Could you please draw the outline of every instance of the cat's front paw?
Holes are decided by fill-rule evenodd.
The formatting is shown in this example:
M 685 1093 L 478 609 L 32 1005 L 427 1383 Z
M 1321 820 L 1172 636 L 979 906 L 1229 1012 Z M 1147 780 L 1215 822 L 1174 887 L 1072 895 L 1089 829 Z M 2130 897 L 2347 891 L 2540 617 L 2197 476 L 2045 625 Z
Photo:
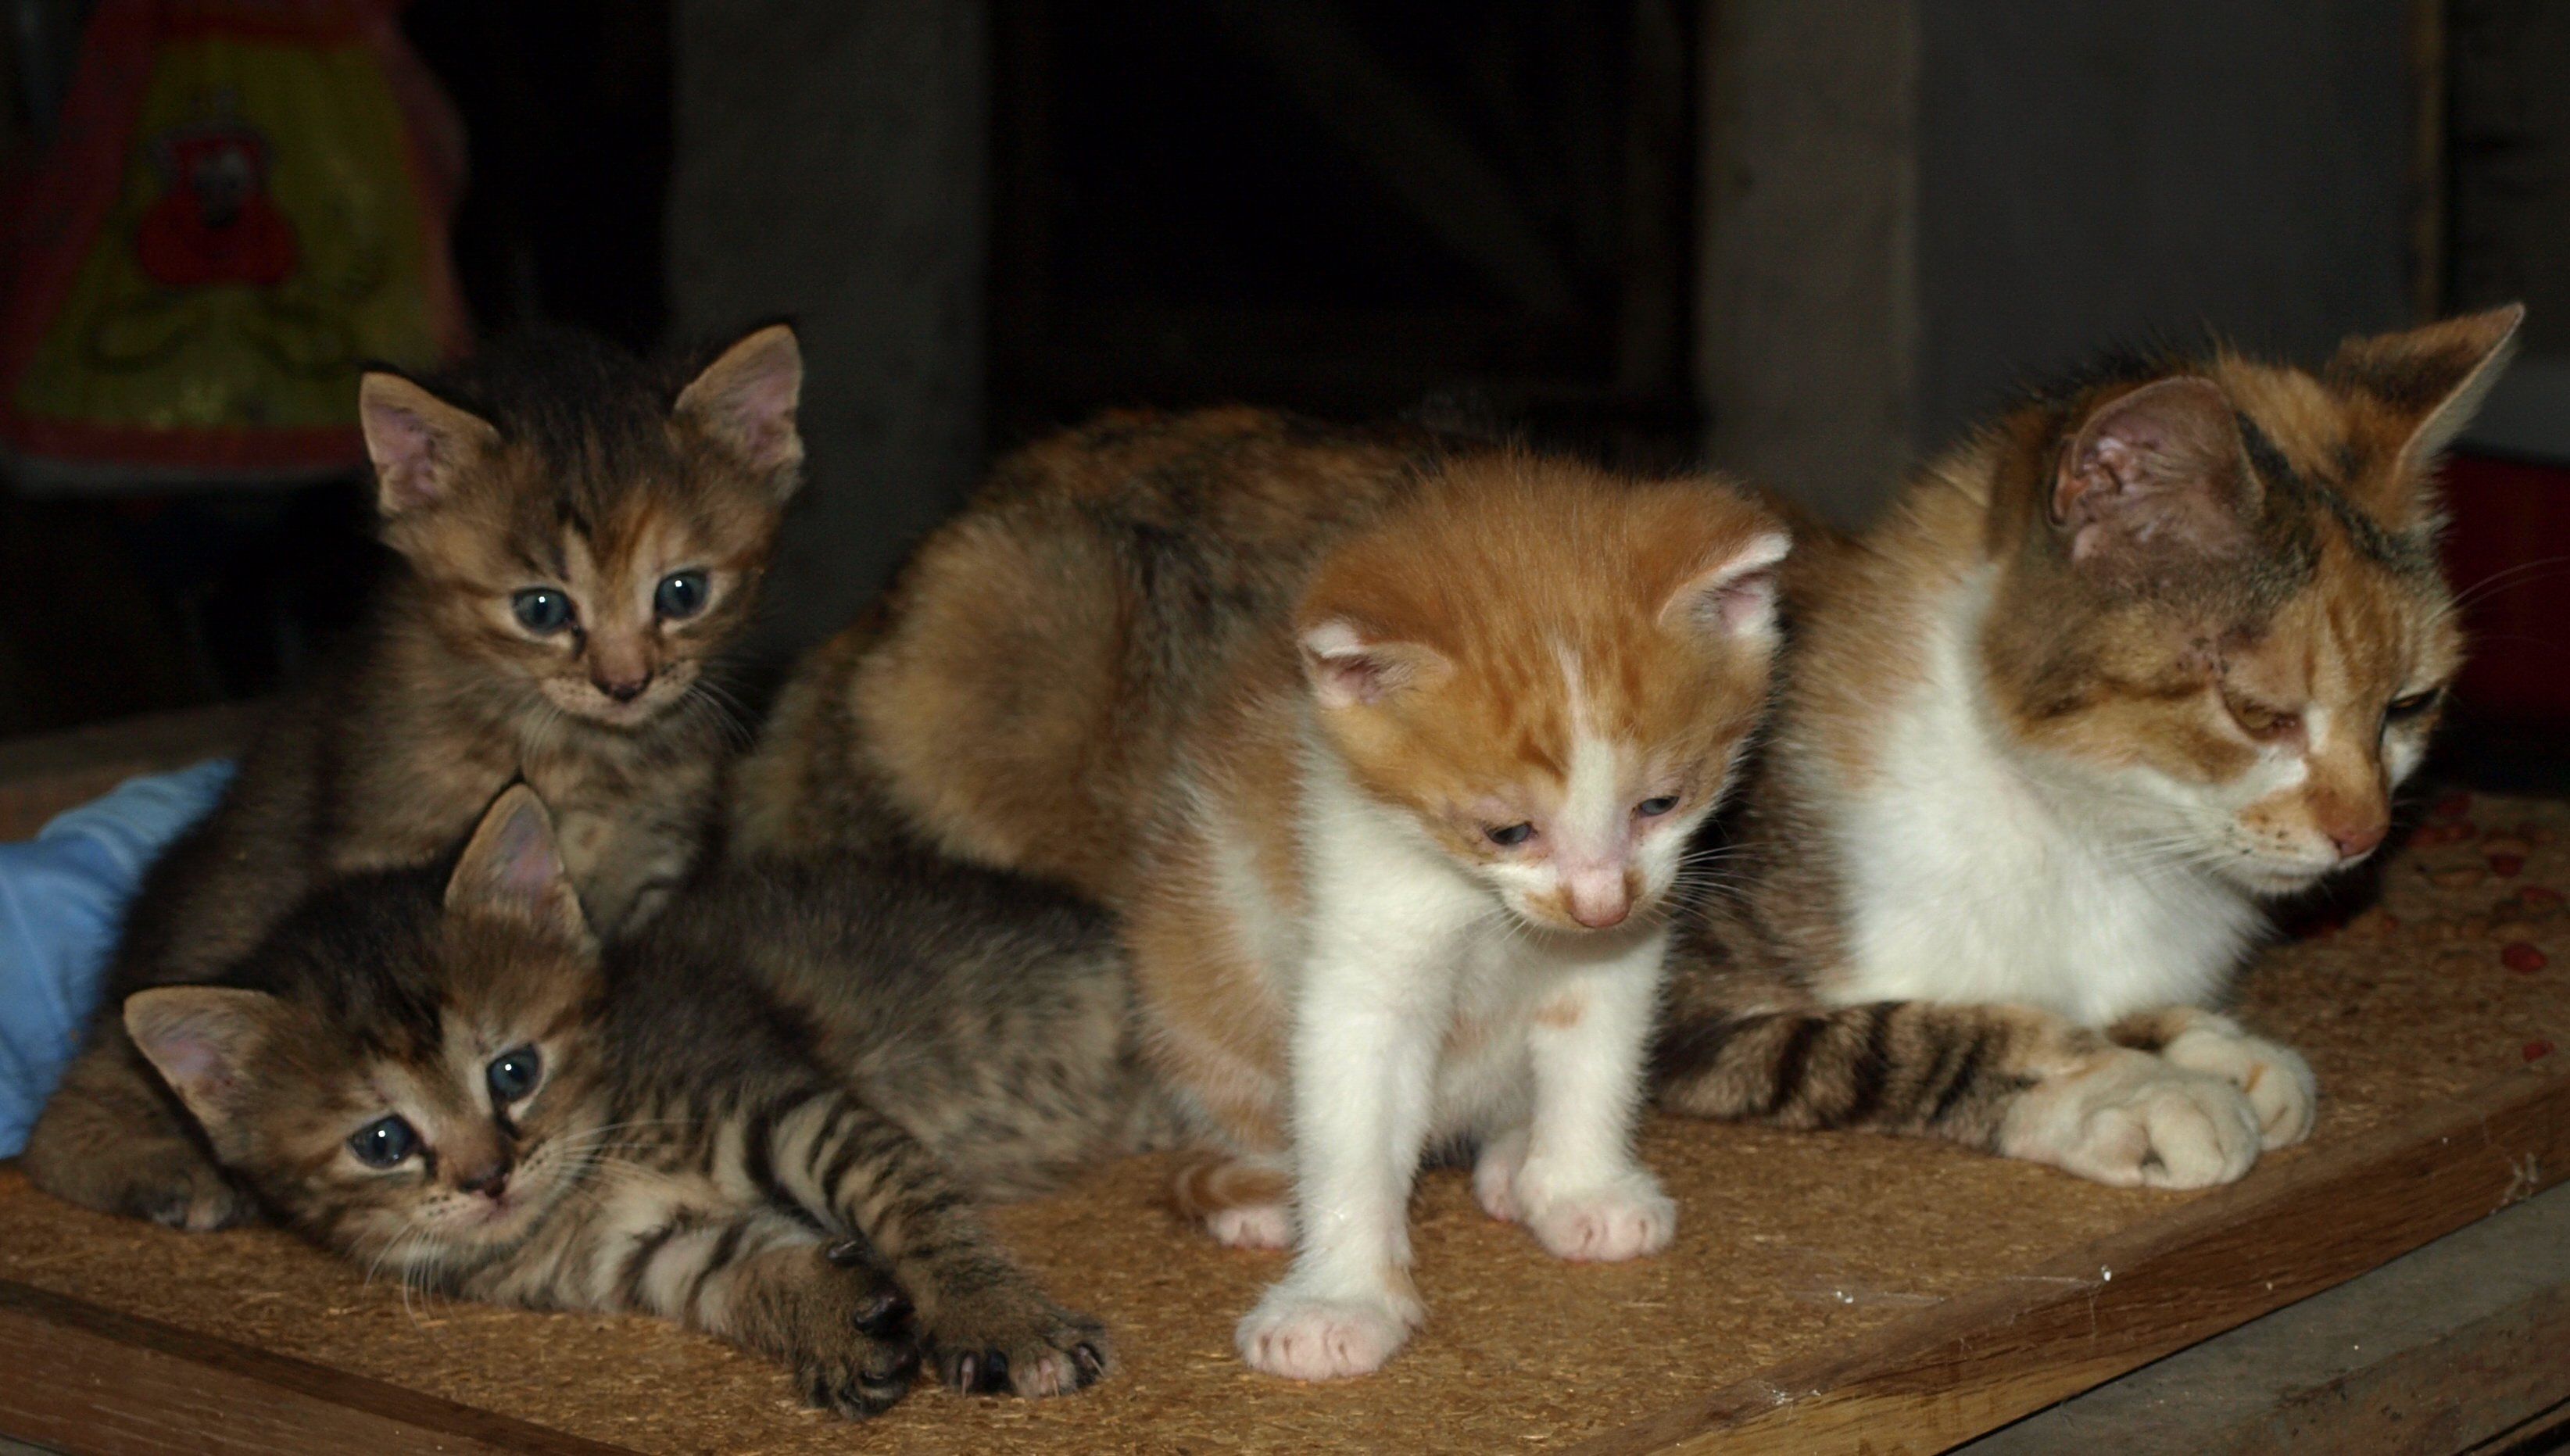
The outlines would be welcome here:
M 908 1394 L 920 1365 L 919 1345 L 909 1300 L 892 1281 L 869 1271 L 851 1269 L 849 1260 L 831 1259 L 844 1273 L 826 1277 L 809 1309 L 809 1323 L 793 1355 L 796 1385 L 808 1405 L 855 1419 L 884 1412 Z
M 2292 1049 L 2250 1034 L 2227 1022 L 2208 1019 L 2207 1023 L 2182 1032 L 2163 1047 L 2161 1054 L 2174 1065 L 2223 1079 L 2241 1091 L 2260 1120 L 2262 1147 L 2271 1150 L 2296 1144 L 2308 1137 L 2316 1120 L 2317 1080 L 2306 1058 Z
M 1673 1238 L 1677 1209 L 1650 1175 L 1638 1169 L 1628 1169 L 1604 1184 L 1556 1191 L 1521 1172 L 1516 1181 L 1515 1198 L 1523 1223 L 1542 1247 L 1557 1258 L 1577 1262 L 1621 1262 L 1662 1252 Z
M 191 1232 L 211 1232 L 254 1221 L 259 1216 L 255 1202 L 190 1141 L 180 1138 L 137 1137 L 78 1161 L 43 1155 L 50 1151 L 31 1145 L 26 1162 L 31 1181 L 44 1191 L 81 1206 Z
M 1528 1144 L 1527 1135 L 1520 1129 L 1492 1139 L 1483 1145 L 1476 1157 L 1473 1178 L 1473 1190 L 1478 1204 L 1491 1219 L 1506 1223 L 1521 1223 L 1522 1213 L 1517 1201 L 1515 1186 L 1521 1171 Z
M 926 1335 L 942 1383 L 962 1393 L 1016 1394 L 1030 1399 L 1068 1394 L 1094 1384 L 1105 1375 L 1111 1362 L 1111 1346 L 1101 1321 L 1056 1304 L 1023 1279 L 1010 1278 L 995 1286 L 959 1297 L 951 1294 L 931 1321 Z
M 1245 1362 L 1263 1372 L 1297 1380 L 1314 1381 L 1362 1376 L 1381 1367 L 1406 1341 L 1412 1328 L 1425 1314 L 1414 1298 L 1406 1300 L 1390 1295 L 1348 1298 L 1317 1297 L 1295 1288 L 1290 1281 L 1273 1287 L 1236 1328 L 1236 1344 Z
M 2228 1080 L 2185 1068 L 2151 1053 L 2117 1047 L 2101 1054 L 2083 1070 L 2046 1079 L 2016 1097 L 2001 1127 L 1998 1150 L 2006 1156 L 2044 1163 L 2101 1183 L 2181 1189 L 2208 1187 L 2238 1180 L 2255 1164 L 2263 1142 L 2260 1116 L 2246 1095 Z

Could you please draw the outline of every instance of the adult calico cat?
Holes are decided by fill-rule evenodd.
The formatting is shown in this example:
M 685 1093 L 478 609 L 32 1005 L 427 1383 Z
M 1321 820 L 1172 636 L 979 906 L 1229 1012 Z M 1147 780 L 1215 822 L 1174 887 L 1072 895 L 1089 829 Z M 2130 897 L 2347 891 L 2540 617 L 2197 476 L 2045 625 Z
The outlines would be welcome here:
M 707 359 L 643 362 L 584 335 L 549 330 L 502 341 L 457 374 L 423 382 L 380 370 L 361 379 L 360 419 L 378 479 L 383 536 L 399 557 L 346 651 L 276 712 L 248 750 L 223 804 L 155 866 L 133 906 L 111 972 L 108 1011 L 32 1133 L 24 1165 L 38 1187 L 85 1206 L 206 1230 L 247 1217 L 251 1207 L 212 1164 L 115 1019 L 114 1004 L 138 987 L 208 978 L 235 960 L 315 886 L 347 873 L 426 863 L 449 851 L 513 779 L 533 785 L 556 810 L 569 871 L 594 923 L 612 937 L 646 919 L 694 861 L 711 820 L 727 732 L 717 663 L 746 620 L 785 503 L 800 483 L 799 350 L 789 327 L 757 328 Z
M 2359 863 L 2386 837 L 2391 793 L 2417 766 L 2462 651 L 2453 595 L 2437 569 L 2435 464 L 2502 368 L 2522 310 L 2511 307 L 2401 333 L 2351 340 L 2318 372 L 2264 365 L 2220 349 L 2200 357 L 2114 358 L 2012 410 L 1913 482 L 1883 524 L 1854 542 L 1807 535 L 1786 582 L 1796 627 L 1775 728 L 1716 888 L 1679 937 L 1656 1058 L 1660 1100 L 1692 1114 L 1934 1135 L 2113 1183 L 2189 1187 L 2229 1181 L 2312 1127 L 2317 1086 L 2305 1060 L 2216 1012 L 2231 975 L 2267 927 L 2266 907 Z

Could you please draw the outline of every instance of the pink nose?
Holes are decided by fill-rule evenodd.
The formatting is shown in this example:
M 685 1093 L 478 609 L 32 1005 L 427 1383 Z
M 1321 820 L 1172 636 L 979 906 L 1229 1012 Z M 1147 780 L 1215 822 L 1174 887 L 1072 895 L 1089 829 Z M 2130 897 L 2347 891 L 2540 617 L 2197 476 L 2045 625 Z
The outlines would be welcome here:
M 2343 860 L 2353 860 L 2367 854 L 2381 843 L 2388 833 L 2387 821 L 2373 820 L 2357 824 L 2329 826 L 2326 831 Z
M 1630 914 L 1631 901 L 1619 889 L 1615 894 L 1600 896 L 1590 896 L 1574 893 L 1570 899 L 1571 917 L 1580 925 L 1590 928 L 1607 928 L 1622 922 Z

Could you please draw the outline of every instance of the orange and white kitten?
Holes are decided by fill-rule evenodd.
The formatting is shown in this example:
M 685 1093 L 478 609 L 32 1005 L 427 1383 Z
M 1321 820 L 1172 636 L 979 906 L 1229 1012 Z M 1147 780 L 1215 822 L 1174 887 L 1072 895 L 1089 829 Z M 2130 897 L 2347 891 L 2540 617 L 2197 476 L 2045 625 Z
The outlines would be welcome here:
M 1182 1179 L 1182 1195 L 1229 1243 L 1298 1246 L 1293 1270 L 1238 1326 L 1238 1348 L 1257 1369 L 1313 1380 L 1379 1367 L 1421 1319 L 1405 1211 L 1421 1158 L 1434 1146 L 1474 1146 L 1481 1203 L 1564 1259 L 1622 1260 L 1658 1251 L 1672 1236 L 1675 1212 L 1631 1148 L 1669 918 L 1689 834 L 1722 797 L 1766 698 L 1785 531 L 1767 513 L 1711 480 L 1636 483 L 1511 451 L 1412 452 L 1235 412 L 1133 424 L 1096 448 L 1138 465 L 1119 485 L 1079 458 L 992 499 L 929 543 L 846 690 L 869 761 L 913 823 L 953 850 L 1066 874 L 1123 914 L 1157 1064 L 1229 1137 L 1239 1161 Z M 1005 812 L 1103 780 L 1132 801 L 1095 817 Z M 1049 765 L 1010 704 L 1096 704 L 1044 719 Z M 1041 623 L 1005 629 L 991 603 L 1046 601 Z M 1317 524 L 1255 547 L 1256 522 L 1288 518 Z M 1305 498 L 1340 503 L 1348 518 L 1319 525 Z M 1092 623 L 1096 641 L 1063 641 L 1067 623 Z
M 1658 1058 L 1663 1099 L 1683 1111 L 1811 1127 L 1862 1127 L 1942 1137 L 2112 1183 L 2189 1187 L 2230 1181 L 2313 1127 L 2317 1086 L 2305 1059 L 2213 1010 L 2267 925 L 2266 906 L 2362 862 L 2386 837 L 2391 791 L 2417 767 L 2462 649 L 2452 594 L 2436 567 L 2434 466 L 2503 365 L 2520 308 L 2350 342 L 2320 371 L 2265 365 L 2230 354 L 2114 361 L 2019 406 L 1913 482 L 1887 520 L 1859 541 L 1807 545 L 1788 583 L 1797 635 L 1774 736 L 1744 798 L 1732 894 L 1708 901 L 1680 937 Z

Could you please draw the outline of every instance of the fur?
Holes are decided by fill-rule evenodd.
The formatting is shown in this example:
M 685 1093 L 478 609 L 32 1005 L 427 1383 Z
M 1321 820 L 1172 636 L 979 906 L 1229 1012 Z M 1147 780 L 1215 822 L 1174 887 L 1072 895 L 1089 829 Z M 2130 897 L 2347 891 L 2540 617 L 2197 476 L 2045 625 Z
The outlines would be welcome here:
M 745 624 L 801 460 L 792 420 L 801 367 L 790 329 L 769 325 L 705 359 L 648 365 L 581 335 L 545 332 L 501 343 L 459 374 L 423 383 L 380 371 L 364 376 L 360 403 L 394 561 L 355 640 L 276 712 L 250 748 L 222 805 L 152 868 L 134 905 L 111 971 L 109 1010 L 32 1133 L 24 1164 L 38 1186 L 78 1204 L 189 1228 L 220 1227 L 252 1211 L 216 1172 L 124 1037 L 112 1007 L 127 991 L 218 974 L 314 888 L 339 875 L 429 862 L 450 849 L 513 779 L 531 783 L 555 807 L 571 872 L 595 924 L 613 935 L 644 921 L 690 868 L 716 819 L 716 777 L 732 732 L 721 657 Z M 517 619 L 514 599 L 531 588 L 563 594 L 572 613 L 560 630 L 538 634 Z M 680 570 L 702 573 L 703 596 L 680 618 L 653 609 L 659 583 Z
M 2388 831 L 2391 793 L 2415 767 L 2462 652 L 2452 597 L 2434 566 L 2434 460 L 2502 366 L 2521 310 L 2509 309 L 2349 344 L 2317 374 L 2232 355 L 2114 360 L 2024 403 L 1911 485 L 1887 521 L 1859 541 L 1810 540 L 1787 583 L 1797 629 L 1776 731 L 1725 850 L 1727 877 L 1682 932 L 1657 1059 L 1662 1100 L 1701 1115 L 1928 1133 L 2120 1183 L 2192 1186 L 2230 1180 L 2313 1125 L 2316 1086 L 2303 1059 L 2217 1014 L 2233 974 L 2268 926 L 2267 906 L 2363 861 Z

